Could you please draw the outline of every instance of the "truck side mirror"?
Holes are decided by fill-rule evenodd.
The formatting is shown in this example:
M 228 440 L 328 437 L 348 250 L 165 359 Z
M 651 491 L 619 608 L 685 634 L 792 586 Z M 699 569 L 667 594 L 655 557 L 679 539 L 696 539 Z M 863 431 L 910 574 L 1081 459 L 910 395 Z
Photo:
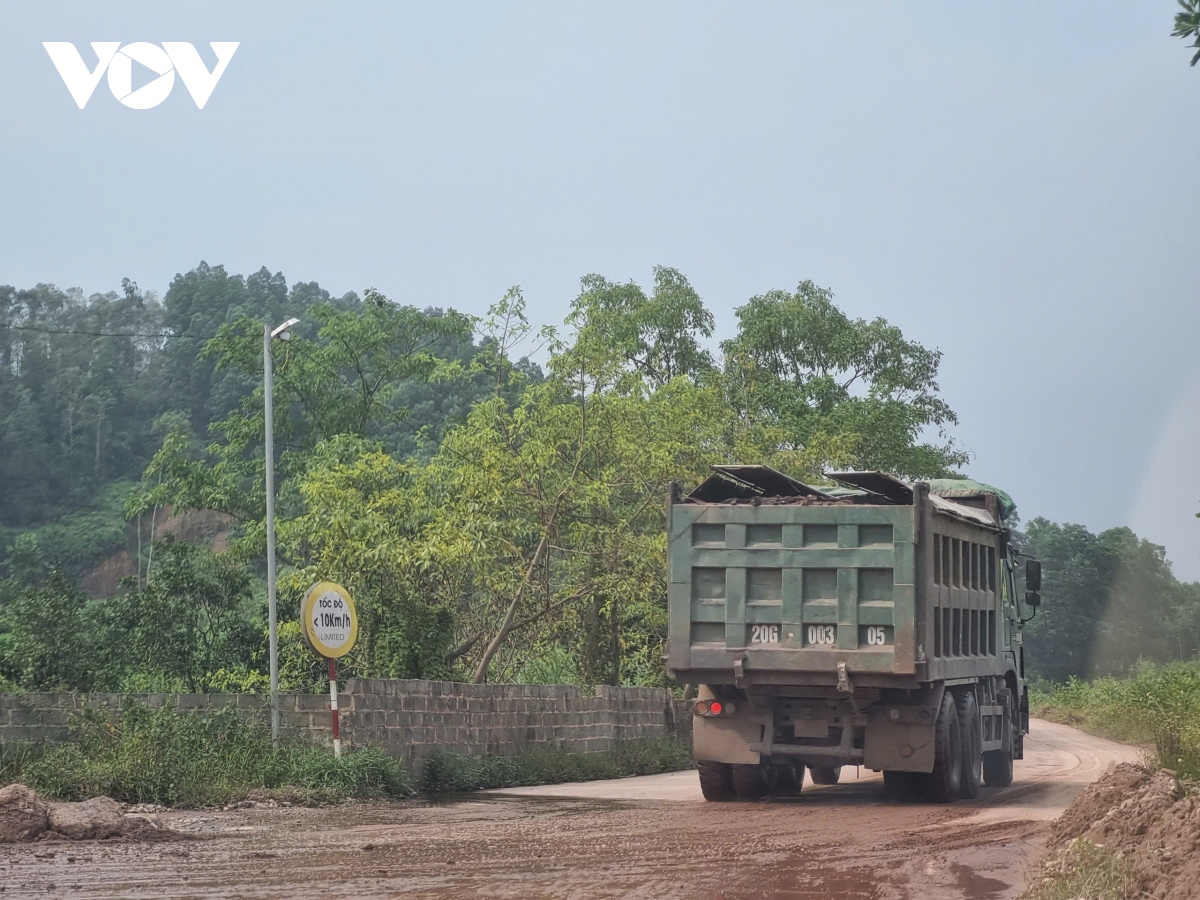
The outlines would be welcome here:
M 1027 592 L 1025 596 L 1025 605 L 1032 609 L 1037 609 L 1040 605 L 1040 594 L 1036 592 Z
M 1041 563 L 1037 560 L 1028 560 L 1026 564 L 1025 585 L 1027 590 L 1035 593 L 1040 591 L 1042 586 L 1041 577 Z

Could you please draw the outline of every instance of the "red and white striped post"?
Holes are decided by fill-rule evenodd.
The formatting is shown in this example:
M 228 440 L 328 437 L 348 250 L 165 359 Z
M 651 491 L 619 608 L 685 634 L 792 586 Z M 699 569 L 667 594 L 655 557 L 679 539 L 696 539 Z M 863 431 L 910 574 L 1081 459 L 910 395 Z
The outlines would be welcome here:
M 341 758 L 340 723 L 338 708 L 338 697 L 336 677 L 336 659 L 331 657 L 327 659 L 330 685 L 330 705 L 332 720 L 332 729 L 335 757 Z

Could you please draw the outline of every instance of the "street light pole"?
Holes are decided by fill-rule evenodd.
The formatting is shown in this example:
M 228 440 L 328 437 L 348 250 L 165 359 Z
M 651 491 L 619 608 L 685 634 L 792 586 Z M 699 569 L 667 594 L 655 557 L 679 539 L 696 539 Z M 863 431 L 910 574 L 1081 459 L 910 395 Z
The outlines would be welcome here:
M 271 349 L 271 327 L 264 324 L 264 384 L 266 525 L 269 637 L 270 717 L 272 744 L 277 748 L 279 744 L 279 699 L 277 641 L 277 608 L 274 503 L 275 498 L 274 479 L 273 416 L 273 371 Z
M 290 339 L 289 328 L 298 323 L 298 319 L 293 318 L 273 330 L 265 323 L 263 332 L 264 378 L 265 466 L 267 565 L 268 597 L 270 708 L 270 720 L 272 741 L 275 748 L 279 747 L 279 693 L 278 670 L 277 596 L 276 581 L 274 456 L 273 435 L 273 381 L 272 340 L 277 337 L 285 341 Z

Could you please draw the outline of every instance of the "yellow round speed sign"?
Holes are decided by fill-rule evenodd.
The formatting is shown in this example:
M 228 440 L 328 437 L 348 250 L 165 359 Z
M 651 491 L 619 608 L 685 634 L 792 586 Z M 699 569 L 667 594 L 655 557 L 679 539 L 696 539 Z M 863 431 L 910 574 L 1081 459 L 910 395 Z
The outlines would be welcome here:
M 333 582 L 319 582 L 308 589 L 301 602 L 300 619 L 303 632 L 308 642 L 318 654 L 327 658 L 338 658 L 349 652 L 355 644 L 358 627 L 357 613 L 349 593 L 345 588 Z

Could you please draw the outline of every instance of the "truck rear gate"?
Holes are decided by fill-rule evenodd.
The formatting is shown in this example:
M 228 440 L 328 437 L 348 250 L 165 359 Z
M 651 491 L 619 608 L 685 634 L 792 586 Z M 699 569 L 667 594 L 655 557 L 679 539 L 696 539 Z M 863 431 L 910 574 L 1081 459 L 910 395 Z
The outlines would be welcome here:
M 911 675 L 915 672 L 914 513 L 912 506 L 835 508 L 828 505 L 775 505 L 676 504 L 672 509 L 669 601 L 669 666 L 676 671 L 733 672 L 735 657 L 744 653 L 750 672 L 825 672 L 835 679 L 836 659 L 853 659 L 853 671 Z M 852 658 L 838 651 L 854 651 Z

